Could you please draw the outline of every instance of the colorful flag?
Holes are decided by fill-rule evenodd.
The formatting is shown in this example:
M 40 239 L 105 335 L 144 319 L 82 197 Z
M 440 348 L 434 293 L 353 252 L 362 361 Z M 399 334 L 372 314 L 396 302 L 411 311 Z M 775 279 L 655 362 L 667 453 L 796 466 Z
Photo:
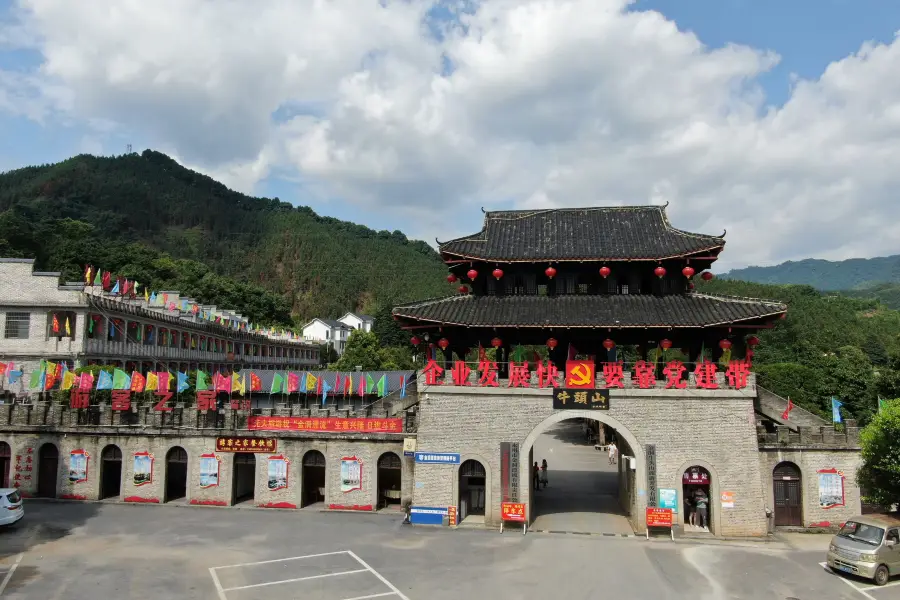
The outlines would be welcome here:
M 317 386 L 317 380 L 315 376 L 310 373 L 306 373 L 306 385 L 305 387 L 307 392 L 314 391 Z
M 188 381 L 188 374 L 181 372 L 177 372 L 177 393 L 182 393 L 186 391 L 190 388 Z
M 299 378 L 298 374 L 293 372 L 289 372 L 287 380 L 287 393 L 295 393 L 299 391 Z
M 118 279 L 110 292 L 113 296 L 119 294 L 120 290 L 120 285 Z
M 113 379 L 108 371 L 101 370 L 98 377 L 97 381 L 96 390 L 109 390 L 113 389 Z
M 250 377 L 250 387 L 251 391 L 262 391 L 262 386 L 260 378 L 256 374 L 251 372 Z
M 94 277 L 93 286 L 102 286 L 103 284 L 102 274 L 101 274 L 100 270 L 97 270 Z
M 6 373 L 7 368 L 7 364 L 5 363 L 0 362 L 0 375 L 2 375 Z
M 332 387 L 325 381 L 323 376 L 321 379 L 322 385 L 321 384 L 322 402 L 323 406 L 326 403 L 327 399 L 328 392 L 332 390 Z
M 147 303 L 150 304 L 151 299 L 148 288 L 145 287 L 144 294 L 144 298 Z
M 357 392 L 359 396 L 366 396 L 366 376 L 360 372 L 359 380 L 359 384 Z
M 146 380 L 144 388 L 145 391 L 156 391 L 159 386 L 159 378 L 156 372 L 151 371 L 147 373 Z
M 208 376 L 205 372 L 198 370 L 196 373 L 196 389 L 199 391 L 205 391 L 209 388 Z
M 352 375 L 348 374 L 345 378 L 344 383 L 344 388 L 343 392 L 345 396 L 348 395 L 352 395 Z
M 230 393 L 231 391 L 231 378 L 217 373 L 218 379 L 215 383 L 215 391 Z
M 127 374 L 127 373 L 119 369 L 115 369 L 113 376 L 113 389 L 120 390 L 129 390 L 131 386 L 131 378 Z
M 787 406 L 785 410 L 782 414 L 781 418 L 785 421 L 789 420 L 789 416 L 791 411 L 794 407 L 794 405 L 791 400 L 789 396 Z
M 59 333 L 60 329 L 60 326 L 57 314 L 53 314 L 52 319 L 52 329 L 53 333 Z
M 835 398 L 833 396 L 831 400 L 832 406 L 832 414 L 834 423 L 842 423 L 842 416 L 840 410 L 843 404 Z
M 70 322 L 68 317 L 66 317 L 65 322 L 65 332 L 67 336 L 71 336 L 71 331 Z
M 85 284 L 89 286 L 91 285 L 92 281 L 92 268 L 89 264 L 86 268 L 84 277 L 85 279 Z
M 322 393 L 322 389 L 324 380 L 324 376 L 323 376 L 317 379 L 316 395 L 318 395 Z
M 168 391 L 170 388 L 171 373 L 167 371 L 163 372 L 158 372 L 157 374 L 158 382 L 157 391 L 162 392 Z
M 385 397 L 387 394 L 387 378 L 386 380 L 387 375 L 383 374 L 377 385 L 377 390 L 379 397 Z
M 70 371 L 66 370 L 63 375 L 60 389 L 65 390 L 69 390 L 74 386 L 76 377 L 75 374 Z
M 143 392 L 145 388 L 146 383 L 146 379 L 142 374 L 137 371 L 133 371 L 131 378 L 131 391 L 136 392 Z
M 406 397 L 406 393 L 407 379 L 405 375 L 401 375 L 401 381 L 400 398 L 404 398 Z
M 365 377 L 366 381 L 366 394 L 374 393 L 376 384 L 375 380 L 373 379 L 371 375 L 367 373 Z
M 45 384 L 46 374 L 46 366 L 42 360 L 38 369 L 32 372 L 29 388 L 33 389 L 43 389 Z
M 242 396 L 246 394 L 246 376 L 242 376 L 236 372 L 232 376 L 232 393 L 238 393 Z
M 883 412 L 881 411 L 887 408 L 887 401 L 883 399 L 879 396 L 878 399 L 878 413 L 879 413 Z
M 272 385 L 271 384 L 270 394 L 282 393 L 284 386 L 284 380 L 280 373 L 275 372 L 273 376 Z
M 7 380 L 10 385 L 14 384 L 19 381 L 22 376 L 22 370 L 16 370 L 10 369 L 7 373 Z
M 94 386 L 94 376 L 89 372 L 83 372 L 79 378 L 78 384 L 78 388 L 83 391 L 87 391 L 91 390 Z

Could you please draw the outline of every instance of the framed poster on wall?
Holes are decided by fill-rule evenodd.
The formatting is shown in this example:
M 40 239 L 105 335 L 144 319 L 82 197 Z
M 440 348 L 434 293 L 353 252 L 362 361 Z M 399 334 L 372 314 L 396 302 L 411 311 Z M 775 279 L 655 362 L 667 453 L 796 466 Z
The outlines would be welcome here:
M 356 490 L 362 490 L 362 460 L 355 456 L 341 458 L 341 493 L 347 493 Z
M 220 459 L 216 454 L 212 453 L 201 454 L 199 458 L 200 472 L 200 488 L 206 488 L 218 486 L 219 478 L 219 473 Z
M 86 450 L 80 449 L 70 451 L 69 472 L 69 482 L 76 483 L 86 482 L 88 477 L 88 463 L 90 455 Z
M 141 452 L 135 452 L 133 456 L 133 482 L 135 486 L 140 486 L 152 483 L 154 458 L 152 454 L 146 451 Z
M 280 455 L 274 455 L 269 457 L 268 462 L 268 490 L 273 491 L 288 488 L 288 468 L 290 461 L 286 456 Z
M 819 504 L 821 508 L 828 509 L 845 505 L 844 472 L 833 468 L 817 470 L 818 480 Z

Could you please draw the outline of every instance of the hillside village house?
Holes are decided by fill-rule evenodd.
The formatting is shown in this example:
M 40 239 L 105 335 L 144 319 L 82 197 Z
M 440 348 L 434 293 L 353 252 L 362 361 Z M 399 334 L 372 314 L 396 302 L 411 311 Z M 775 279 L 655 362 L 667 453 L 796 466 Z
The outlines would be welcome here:
M 350 334 L 354 330 L 361 330 L 370 333 L 375 320 L 369 315 L 359 315 L 349 312 L 337 320 L 316 318 L 303 326 L 303 337 L 306 341 L 332 345 L 337 355 L 342 355 Z

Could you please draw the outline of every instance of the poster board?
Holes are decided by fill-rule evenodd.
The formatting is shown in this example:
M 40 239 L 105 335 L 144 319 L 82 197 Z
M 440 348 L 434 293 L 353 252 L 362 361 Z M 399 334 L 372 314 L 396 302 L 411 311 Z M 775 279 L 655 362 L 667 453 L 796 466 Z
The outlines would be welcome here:
M 362 489 L 362 460 L 355 456 L 345 457 L 341 457 L 341 468 L 340 472 L 341 480 L 341 493 L 347 493 Z

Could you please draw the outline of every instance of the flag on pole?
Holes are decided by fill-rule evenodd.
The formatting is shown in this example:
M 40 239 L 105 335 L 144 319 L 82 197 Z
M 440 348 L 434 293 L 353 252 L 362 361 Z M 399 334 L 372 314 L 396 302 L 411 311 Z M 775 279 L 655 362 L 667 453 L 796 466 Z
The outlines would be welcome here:
M 839 401 L 833 397 L 831 398 L 832 408 L 833 423 L 842 423 L 842 417 L 840 411 L 841 406 L 842 408 L 843 403 Z
M 317 380 L 315 376 L 310 373 L 306 373 L 306 383 L 305 387 L 307 392 L 316 390 Z
M 67 336 L 71 336 L 71 331 L 70 322 L 68 316 L 67 318 L 66 316 L 64 328 L 65 326 L 65 332 Z
M 147 373 L 145 385 L 144 387 L 145 391 L 156 391 L 159 386 L 159 380 L 158 376 L 156 372 L 151 371 Z
M 791 411 L 794 407 L 794 405 L 791 400 L 789 396 L 787 406 L 785 410 L 782 414 L 781 418 L 785 421 L 789 420 L 789 416 Z
M 89 286 L 91 285 L 92 281 L 92 268 L 89 264 L 86 268 L 85 273 L 85 284 Z
M 7 380 L 10 385 L 17 383 L 21 378 L 24 373 L 20 370 L 9 369 L 7 373 Z
M 100 371 L 98 376 L 96 390 L 109 390 L 113 389 L 113 379 L 108 371 Z
M 374 393 L 376 384 L 375 380 L 373 379 L 371 375 L 367 373 L 365 376 L 366 384 L 366 393 L 369 394 Z
M 321 383 L 322 404 L 325 405 L 327 398 L 328 392 L 332 390 L 332 387 L 324 380 L 324 376 L 320 379 Z
M 283 393 L 284 385 L 284 380 L 280 373 L 275 372 L 273 376 L 272 385 L 271 384 L 270 394 Z
M 118 279 L 110 292 L 112 294 L 110 295 L 115 295 L 119 294 L 120 290 L 120 285 Z
M 171 373 L 167 372 L 158 372 L 157 374 L 158 384 L 157 391 L 163 392 L 169 390 L 170 386 Z
M 406 393 L 407 379 L 405 375 L 401 375 L 401 381 L 400 398 L 404 398 L 406 397 Z
M 94 384 L 94 376 L 89 372 L 83 372 L 80 377 L 78 384 L 78 388 L 83 391 L 88 391 L 92 389 Z
M 360 373 L 358 389 L 358 395 L 362 397 L 366 395 L 366 374 Z
M 74 386 L 76 377 L 74 373 L 66 369 L 63 374 L 61 385 L 60 389 L 65 390 L 70 390 Z
M 209 388 L 208 376 L 205 372 L 198 370 L 196 377 L 196 386 L 195 386 L 198 391 L 205 391 Z
M 262 391 L 262 386 L 260 378 L 256 374 L 251 372 L 250 377 L 250 391 Z
M 299 390 L 299 375 L 294 372 L 289 372 L 287 380 L 287 393 L 297 393 Z
M 188 374 L 181 372 L 177 372 L 177 387 L 176 389 L 178 393 L 182 393 L 190 388 L 188 381 Z
M 343 392 L 345 396 L 352 395 L 352 375 L 348 374 L 345 378 L 344 383 L 344 390 Z
M 377 386 L 377 390 L 379 397 L 385 397 L 387 394 L 387 378 L 386 380 L 387 375 L 384 373 L 378 382 Z
M 112 388 L 118 390 L 126 390 L 130 389 L 131 385 L 131 378 L 123 371 L 119 369 L 114 369 L 113 380 Z
M 137 371 L 133 371 L 131 379 L 131 392 L 143 392 L 145 388 L 146 383 L 146 379 L 142 374 Z

